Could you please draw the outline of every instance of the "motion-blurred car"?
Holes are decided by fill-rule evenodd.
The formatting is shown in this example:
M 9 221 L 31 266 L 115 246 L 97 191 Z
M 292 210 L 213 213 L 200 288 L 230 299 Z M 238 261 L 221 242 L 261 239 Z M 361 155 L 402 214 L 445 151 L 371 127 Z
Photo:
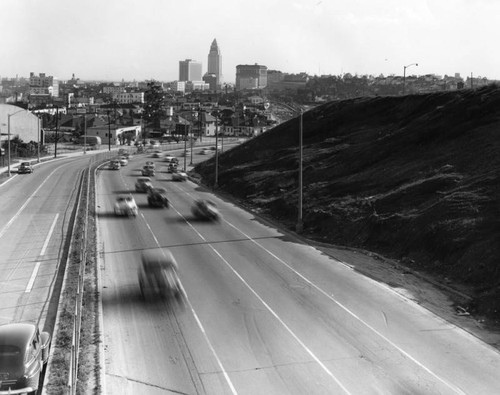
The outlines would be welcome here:
M 218 210 L 216 205 L 212 201 L 203 199 L 199 199 L 194 202 L 191 208 L 192 213 L 196 218 L 204 220 L 209 220 L 216 221 L 220 220 L 221 216 Z
M 169 173 L 173 173 L 177 172 L 178 165 L 175 163 L 169 163 L 167 169 L 167 170 Z
M 148 296 L 155 297 L 159 297 L 167 299 L 174 299 L 181 302 L 184 295 L 182 287 L 178 275 L 178 265 L 172 253 L 168 250 L 146 250 L 142 254 L 138 272 L 138 277 L 141 294 L 145 300 Z
M 18 168 L 18 174 L 30 174 L 34 172 L 34 169 L 30 162 L 22 162 Z
M 164 159 L 165 162 L 169 163 L 173 163 L 178 164 L 179 161 L 178 158 L 171 156 L 166 156 Z
M 141 171 L 143 176 L 151 177 L 155 176 L 155 169 L 153 166 L 149 165 L 145 165 Z
M 120 165 L 122 166 L 126 166 L 128 164 L 128 160 L 125 156 L 121 156 L 119 159 Z
M 45 332 L 40 332 L 38 326 L 32 323 L 13 323 L 0 326 L 0 394 L 15 394 L 34 393 L 38 390 L 40 377 L 44 367 L 48 360 L 51 341 L 51 337 L 49 333 Z
M 152 161 L 146 161 L 145 165 L 148 166 L 153 166 L 151 167 L 155 168 L 155 163 Z
M 168 208 L 169 206 L 169 201 L 167 196 L 167 192 L 165 188 L 153 187 L 155 188 L 151 188 L 148 192 L 148 198 L 147 196 L 149 206 L 154 207 L 164 207 Z
M 188 176 L 187 177 L 187 173 L 182 171 L 177 171 L 172 173 L 172 180 L 175 181 L 186 181 Z
M 158 150 L 155 150 L 152 155 L 153 158 L 161 158 L 162 154 L 162 151 Z
M 138 215 L 138 208 L 134 198 L 128 195 L 126 196 L 119 196 L 116 200 L 114 208 L 115 215 L 120 216 L 134 216 L 134 217 Z
M 153 187 L 151 180 L 151 178 L 147 177 L 139 177 L 136 182 L 135 184 L 135 188 L 136 192 L 146 192 Z
M 121 167 L 120 161 L 118 160 L 112 160 L 110 163 L 110 168 L 113 170 L 119 170 Z
M 204 155 L 208 154 L 209 150 L 208 152 L 208 149 L 205 148 L 200 151 L 199 152 L 200 155 Z

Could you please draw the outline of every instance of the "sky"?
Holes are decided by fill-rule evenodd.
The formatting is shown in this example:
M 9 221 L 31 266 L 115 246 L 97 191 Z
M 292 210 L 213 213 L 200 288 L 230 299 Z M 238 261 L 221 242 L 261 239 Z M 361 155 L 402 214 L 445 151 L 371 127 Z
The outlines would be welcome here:
M 0 0 L 0 78 L 29 77 L 30 72 L 44 73 L 65 81 L 74 75 L 82 80 L 129 81 L 155 80 L 165 82 L 177 80 L 179 76 L 179 61 L 189 59 L 200 61 L 205 74 L 210 46 L 215 38 L 222 54 L 222 73 L 225 82 L 234 83 L 237 65 L 257 64 L 286 73 L 305 72 L 310 75 L 402 75 L 406 66 L 406 75 L 436 74 L 441 76 L 459 73 L 464 78 L 469 76 L 500 80 L 500 0 L 209 0 Z

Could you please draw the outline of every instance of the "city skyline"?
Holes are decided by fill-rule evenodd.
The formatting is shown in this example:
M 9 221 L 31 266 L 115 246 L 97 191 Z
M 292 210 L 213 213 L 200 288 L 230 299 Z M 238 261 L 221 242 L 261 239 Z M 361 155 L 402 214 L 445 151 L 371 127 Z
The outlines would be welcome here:
M 164 0 L 110 0 L 106 1 L 48 0 L 41 2 L 30 0 L 1 0 L 0 12 L 4 17 L 0 29 L 2 36 L 0 77 L 28 77 L 30 72 L 45 73 L 61 80 L 70 79 L 73 74 L 83 80 L 119 81 L 146 80 L 174 81 L 178 79 L 179 61 L 183 59 L 201 59 L 203 76 L 208 70 L 207 49 L 214 38 L 223 50 L 222 66 L 224 82 L 234 83 L 237 65 L 256 64 L 287 73 L 306 73 L 310 75 L 341 75 L 345 73 L 364 75 L 403 75 L 404 66 L 413 65 L 406 70 L 407 75 L 423 75 L 427 74 L 472 76 L 500 80 L 500 56 L 495 53 L 496 31 L 500 21 L 500 4 L 490 0 L 436 0 L 432 1 L 388 0 L 327 1 L 309 0 L 290 2 L 257 0 L 251 3 L 238 1 L 218 0 L 209 3 L 190 0 L 177 4 L 174 11 Z

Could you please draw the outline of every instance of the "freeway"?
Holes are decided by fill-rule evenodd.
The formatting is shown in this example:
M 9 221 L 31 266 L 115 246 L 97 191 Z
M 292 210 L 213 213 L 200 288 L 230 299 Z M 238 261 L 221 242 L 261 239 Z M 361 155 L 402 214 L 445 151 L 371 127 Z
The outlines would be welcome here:
M 105 380 L 104 387 L 107 394 L 305 394 L 500 394 L 500 356 L 498 352 L 469 334 L 387 287 L 354 271 L 349 267 L 261 221 L 251 214 L 191 182 L 173 182 L 159 159 L 155 159 L 159 170 L 153 184 L 167 188 L 171 204 L 170 209 L 154 209 L 147 206 L 146 195 L 134 192 L 134 183 L 144 162 L 150 158 L 138 155 L 125 167 L 118 171 L 100 168 L 97 182 L 97 204 L 104 332 Z M 178 260 L 180 276 L 187 298 L 183 306 L 161 301 L 143 301 L 136 276 L 142 250 L 169 248 Z M 220 223 L 201 222 L 192 217 L 190 209 L 193 200 L 202 197 L 215 201 L 224 217 Z M 141 211 L 137 218 L 118 218 L 113 215 L 113 203 L 118 194 L 133 194 Z
M 31 321 L 40 322 L 40 327 L 52 332 L 53 319 L 46 321 L 50 299 L 57 275 L 57 270 L 61 261 L 63 247 L 67 240 L 68 228 L 78 188 L 78 175 L 88 161 L 88 157 L 81 156 L 61 159 L 36 166 L 34 174 L 13 175 L 11 179 L 0 186 L 0 324 L 14 322 Z

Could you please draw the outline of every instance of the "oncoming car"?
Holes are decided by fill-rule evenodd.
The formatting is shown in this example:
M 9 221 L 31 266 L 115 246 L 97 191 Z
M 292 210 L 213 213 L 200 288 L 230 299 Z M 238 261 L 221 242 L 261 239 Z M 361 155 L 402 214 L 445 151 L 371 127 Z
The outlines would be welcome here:
M 141 171 L 141 174 L 144 176 L 151 177 L 155 176 L 155 169 L 153 166 L 149 165 L 145 165 Z
M 113 170 L 119 170 L 121 167 L 120 161 L 118 160 L 112 160 L 110 163 L 110 168 Z
M 18 168 L 18 174 L 24 174 L 28 173 L 30 174 L 34 172 L 33 166 L 32 166 L 30 162 L 22 162 Z
M 128 195 L 126 196 L 119 196 L 116 200 L 114 210 L 115 215 L 120 216 L 134 216 L 134 217 L 138 215 L 138 208 L 134 198 Z
M 153 187 L 151 180 L 151 178 L 147 177 L 139 177 L 136 182 L 135 184 L 135 188 L 136 192 L 146 192 Z
M 204 220 L 211 220 L 216 221 L 220 220 L 220 214 L 215 204 L 209 200 L 199 199 L 194 202 L 191 208 L 192 213 L 196 218 Z
M 40 332 L 37 325 L 33 323 L 13 323 L 11 324 L 0 325 L 0 394 L 15 394 L 34 393 L 38 390 L 40 377 L 44 367 L 48 360 L 51 340 L 50 334 L 46 332 Z
M 182 302 L 184 294 L 178 275 L 178 265 L 173 255 L 169 250 L 155 249 L 142 252 L 141 261 L 138 271 L 138 278 L 140 290 L 143 298 L 152 297 L 160 297 L 168 300 L 173 299 L 179 302 Z
M 122 166 L 126 166 L 128 164 L 128 160 L 125 156 L 121 156 L 119 159 L 120 165 Z

